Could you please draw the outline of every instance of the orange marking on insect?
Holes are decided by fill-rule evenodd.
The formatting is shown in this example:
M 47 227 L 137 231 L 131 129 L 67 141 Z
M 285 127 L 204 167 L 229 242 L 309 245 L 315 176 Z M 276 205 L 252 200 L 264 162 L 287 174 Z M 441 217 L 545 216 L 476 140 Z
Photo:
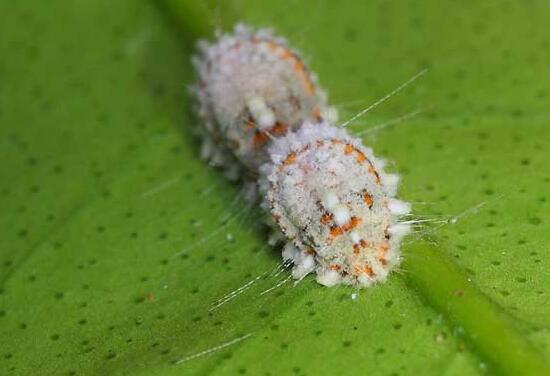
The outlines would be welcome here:
M 331 264 L 330 266 L 329 264 L 329 269 L 333 270 L 334 271 L 340 271 L 341 267 L 340 265 L 335 264 Z
M 348 231 L 358 226 L 362 221 L 362 219 L 355 216 L 352 216 L 350 220 L 343 226 L 342 227 L 343 231 L 347 232 Z
M 356 150 L 357 156 L 357 161 L 360 163 L 362 163 L 367 159 L 364 153 L 358 150 Z
M 277 122 L 275 125 L 268 130 L 271 135 L 276 136 L 281 136 L 285 135 L 288 131 L 288 125 L 283 123 Z
M 264 145 L 267 142 L 269 138 L 267 134 L 266 133 L 257 131 L 258 132 L 255 132 L 252 142 L 254 147 L 260 147 Z
M 376 274 L 373 271 L 372 267 L 368 265 L 365 265 L 364 268 L 364 272 L 370 277 L 372 277 Z
M 376 183 L 379 184 L 381 183 L 380 176 L 379 174 L 374 167 L 370 161 L 369 162 L 368 172 L 375 177 Z
M 330 231 L 330 233 L 331 237 L 335 237 L 338 236 L 343 235 L 344 231 L 342 227 L 334 225 L 335 226 L 331 226 Z
M 311 96 L 314 92 L 314 86 L 308 74 L 304 65 L 296 55 L 296 54 L 287 48 L 276 43 L 272 41 L 266 41 L 267 45 L 269 49 L 273 52 L 278 54 L 283 60 L 289 61 L 292 65 L 295 72 L 303 83 L 307 94 Z M 255 41 L 253 38 L 253 44 Z
M 357 254 L 359 253 L 361 249 L 365 248 L 369 245 L 368 244 L 364 239 L 360 239 L 359 243 L 354 244 L 353 247 L 354 253 Z
M 374 201 L 373 197 L 370 193 L 366 192 L 365 192 L 363 196 L 363 199 L 364 201 L 367 205 L 369 209 L 371 209 L 374 203 Z
M 329 213 L 325 213 L 321 218 L 320 222 L 325 225 L 331 222 L 333 218 L 333 215 Z
M 310 148 L 309 144 L 300 149 L 300 150 L 289 153 L 286 158 L 279 167 L 279 170 L 283 171 L 284 167 L 288 166 L 292 164 L 296 161 L 298 155 L 300 155 L 306 152 Z
M 342 235 L 346 232 L 347 232 L 358 226 L 362 221 L 362 219 L 354 216 L 344 225 L 342 226 L 333 225 L 330 229 L 330 236 L 328 239 L 329 242 L 333 240 L 331 239 L 341 235 Z
M 368 172 L 373 175 L 377 184 L 381 183 L 379 174 L 376 170 L 374 166 L 363 152 L 359 150 L 351 144 L 346 144 L 344 151 L 345 154 L 348 155 L 355 152 L 357 162 L 361 164 L 367 161 L 369 165 L 368 168 Z M 341 143 L 337 140 L 332 140 L 332 144 L 336 144 Z
M 286 158 L 283 162 L 283 166 L 287 166 L 293 164 L 296 160 L 297 156 L 296 152 L 292 152 L 288 154 Z

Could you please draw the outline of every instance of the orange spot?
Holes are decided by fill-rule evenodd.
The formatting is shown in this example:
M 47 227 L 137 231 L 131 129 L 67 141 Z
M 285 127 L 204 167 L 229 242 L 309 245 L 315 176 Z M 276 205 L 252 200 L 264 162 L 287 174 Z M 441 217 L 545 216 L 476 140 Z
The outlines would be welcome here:
M 367 159 L 365 155 L 361 151 L 357 150 L 356 149 L 357 155 L 357 161 L 360 163 L 362 163 Z
M 304 64 L 300 60 L 291 50 L 272 41 L 267 41 L 268 48 L 274 53 L 278 53 L 281 58 L 288 61 L 292 64 L 294 70 L 297 75 L 303 83 L 307 94 L 311 96 L 314 92 L 314 86 L 306 70 Z M 255 41 L 253 38 L 253 44 Z
M 341 269 L 341 266 L 336 264 L 333 264 L 329 265 L 329 267 L 331 270 L 338 271 Z
M 333 237 L 339 236 L 343 234 L 344 232 L 345 231 L 341 228 L 343 227 L 336 226 L 332 226 L 330 229 L 330 235 Z
M 353 245 L 354 253 L 356 254 L 360 253 L 359 252 L 362 248 L 366 248 L 368 244 L 364 239 L 360 239 L 359 243 L 357 243 Z
M 348 155 L 354 152 L 355 152 L 357 162 L 361 164 L 365 162 L 365 161 L 369 163 L 368 170 L 368 172 L 372 175 L 373 175 L 376 180 L 377 183 L 380 184 L 380 178 L 378 173 L 375 169 L 373 165 L 368 159 L 364 153 L 356 148 L 352 145 L 350 144 L 346 144 L 344 151 L 345 154 Z M 341 143 L 337 140 L 332 140 L 332 143 L 336 145 L 336 144 Z
M 331 226 L 330 231 L 330 236 L 328 240 L 329 242 L 335 237 L 342 235 L 346 232 L 349 231 L 354 228 L 362 222 L 361 218 L 359 218 L 354 216 L 352 217 L 351 217 L 350 221 L 343 226 L 337 226 L 335 225 Z
M 291 60 L 295 57 L 293 53 L 287 49 L 284 49 L 281 54 L 281 57 L 286 60 Z M 297 62 L 294 63 L 296 69 Z
M 282 163 L 279 167 L 279 170 L 282 171 L 284 167 L 293 164 L 296 160 L 298 155 L 302 155 L 301 154 L 306 152 L 310 147 L 310 145 L 308 144 L 298 151 L 289 153 L 285 160 Z
M 373 277 L 375 275 L 372 269 L 369 265 L 365 265 L 364 270 L 364 271 L 369 277 Z
M 366 203 L 370 210 L 371 207 L 372 208 L 374 202 L 373 197 L 372 195 L 367 192 L 365 194 L 364 192 L 363 199 L 365 203 Z
M 333 215 L 328 213 L 325 213 L 321 218 L 320 222 L 325 225 L 331 222 L 333 217 Z
M 380 184 L 380 177 L 378 173 L 375 169 L 373 165 L 372 165 L 369 160 L 369 164 L 368 171 L 371 175 L 373 175 L 377 183 Z
M 295 152 L 291 152 L 291 154 L 290 152 L 284 161 L 283 160 L 283 165 L 286 166 L 293 164 L 296 161 L 297 155 Z
M 346 232 L 358 226 L 362 221 L 362 219 L 355 216 L 352 216 L 349 222 L 342 226 L 343 231 L 347 231 Z
M 269 133 L 274 136 L 282 136 L 286 134 L 288 130 L 288 125 L 287 125 L 283 123 L 277 122 L 273 127 L 268 130 Z
M 268 140 L 269 138 L 266 133 L 256 131 L 253 138 L 252 142 L 254 147 L 260 147 L 264 145 Z

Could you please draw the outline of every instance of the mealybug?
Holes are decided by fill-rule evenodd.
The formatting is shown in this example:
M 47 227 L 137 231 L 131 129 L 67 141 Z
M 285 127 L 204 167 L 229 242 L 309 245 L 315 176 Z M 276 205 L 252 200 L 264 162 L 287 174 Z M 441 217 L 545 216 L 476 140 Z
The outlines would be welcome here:
M 298 53 L 290 48 L 284 40 L 263 29 L 255 31 L 239 24 L 233 33 L 220 36 L 214 44 L 199 42 L 199 55 L 193 59 L 200 79 L 195 89 L 199 105 L 199 114 L 205 125 L 202 153 L 212 164 L 223 166 L 231 179 L 257 180 L 258 192 L 263 197 L 262 206 L 270 215 L 268 221 L 279 239 L 284 240 L 283 259 L 294 265 L 293 278 L 300 279 L 312 272 L 316 272 L 318 283 L 329 286 L 341 283 L 364 287 L 386 279 L 388 273 L 400 262 L 399 245 L 402 237 L 408 233 L 409 226 L 397 220 L 410 211 L 409 205 L 394 198 L 398 182 L 398 175 L 384 173 L 384 162 L 373 155 L 372 150 L 363 146 L 360 140 L 349 135 L 345 129 L 336 125 L 336 111 L 327 105 L 325 93 L 319 88 L 316 77 L 304 64 Z
M 194 58 L 194 64 L 198 72 L 199 80 L 196 90 L 199 101 L 199 115 L 202 119 L 207 130 L 207 137 L 203 144 L 203 156 L 208 157 L 213 164 L 234 167 L 229 161 L 229 155 L 236 158 L 241 165 L 255 172 L 261 165 L 269 160 L 265 149 L 271 138 L 283 136 L 289 132 L 297 130 L 305 120 L 316 121 L 329 120 L 333 113 L 326 105 L 326 94 L 318 87 L 316 76 L 308 70 L 296 51 L 292 50 L 283 38 L 275 37 L 268 29 L 255 31 L 243 25 L 238 25 L 233 34 L 222 35 L 214 44 L 199 42 L 199 55 Z

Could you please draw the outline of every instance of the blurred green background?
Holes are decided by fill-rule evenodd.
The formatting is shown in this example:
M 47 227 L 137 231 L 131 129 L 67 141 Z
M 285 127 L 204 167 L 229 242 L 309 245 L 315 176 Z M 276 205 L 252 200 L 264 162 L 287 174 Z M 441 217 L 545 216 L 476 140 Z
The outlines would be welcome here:
M 433 234 L 445 245 L 425 260 L 415 253 L 416 236 L 407 241 L 404 267 L 385 284 L 359 292 L 348 287 L 322 288 L 311 277 L 294 287 L 290 282 L 262 295 L 288 276 L 267 274 L 280 262 L 279 250 L 268 247 L 264 231 L 257 224 L 258 213 L 238 199 L 239 186 L 228 184 L 219 173 L 198 158 L 198 141 L 191 130 L 198 126 L 186 87 L 195 79 L 190 64 L 190 29 L 175 7 L 161 8 L 154 0 L 46 0 L 0 1 L 0 375 L 165 374 L 230 375 L 474 375 L 506 373 L 517 350 L 503 347 L 500 332 L 482 331 L 484 307 L 467 300 L 461 312 L 461 294 L 449 295 L 447 306 L 436 288 L 449 282 L 449 276 L 437 269 L 437 260 L 449 260 L 469 284 L 505 315 L 509 328 L 526 346 L 529 359 L 550 358 L 550 165 L 550 4 L 546 1 L 327 1 L 230 1 L 238 18 L 253 25 L 273 27 L 301 51 L 345 119 L 367 106 L 422 69 L 429 68 L 428 74 L 351 127 L 357 133 L 420 108 L 425 110 L 419 116 L 366 135 L 365 141 L 377 154 L 395 162 L 391 169 L 402 173 L 401 197 L 412 202 L 416 215 L 430 219 L 459 215 L 458 223 L 422 227 L 419 232 Z M 199 10 L 193 24 L 208 29 L 231 22 L 230 14 L 211 2 L 187 1 L 183 4 Z M 249 289 L 214 310 L 211 305 L 219 298 L 253 280 Z M 176 364 L 180 360 L 212 348 L 216 351 Z M 529 370 L 538 375 L 546 371 L 534 362 Z M 491 348 L 510 357 L 491 357 Z

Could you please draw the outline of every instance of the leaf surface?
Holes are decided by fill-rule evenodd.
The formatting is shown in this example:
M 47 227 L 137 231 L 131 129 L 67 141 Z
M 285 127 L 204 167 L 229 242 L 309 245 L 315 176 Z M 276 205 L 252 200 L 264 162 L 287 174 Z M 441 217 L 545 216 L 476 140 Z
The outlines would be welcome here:
M 192 131 L 198 126 L 186 88 L 193 79 L 189 49 L 158 7 L 150 1 L 83 0 L 78 2 L 21 0 L 0 3 L 0 374 L 165 374 L 334 375 L 377 374 L 475 375 L 500 371 L 470 338 L 461 319 L 476 316 L 480 306 L 470 306 L 455 321 L 429 299 L 431 288 L 450 280 L 414 251 L 418 242 L 413 235 L 404 249 L 404 267 L 385 284 L 359 292 L 348 287 L 322 288 L 309 277 L 297 285 L 283 283 L 289 273 L 271 273 L 280 261 L 279 250 L 267 247 L 259 210 L 244 203 L 237 187 L 198 158 L 198 143 Z M 345 120 L 426 67 L 429 74 L 352 125 L 354 132 L 364 131 L 422 107 L 422 115 L 365 134 L 365 142 L 391 161 L 403 178 L 400 196 L 412 202 L 418 217 L 437 221 L 418 230 L 442 241 L 441 256 L 465 273 L 465 279 L 509 319 L 515 331 L 543 357 L 550 358 L 550 234 L 550 185 L 548 113 L 550 40 L 547 31 L 549 5 L 544 2 L 346 1 L 238 2 L 243 20 L 258 26 L 271 26 L 301 50 Z M 243 286 L 243 291 L 216 308 L 215 301 Z M 485 333 L 483 339 L 498 347 L 499 333 Z M 427 278 L 422 286 L 411 282 L 416 272 Z M 449 216 L 457 218 L 456 223 L 438 223 Z

